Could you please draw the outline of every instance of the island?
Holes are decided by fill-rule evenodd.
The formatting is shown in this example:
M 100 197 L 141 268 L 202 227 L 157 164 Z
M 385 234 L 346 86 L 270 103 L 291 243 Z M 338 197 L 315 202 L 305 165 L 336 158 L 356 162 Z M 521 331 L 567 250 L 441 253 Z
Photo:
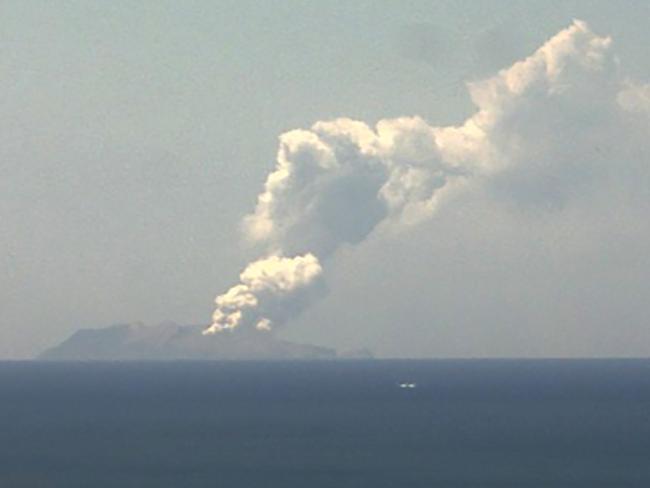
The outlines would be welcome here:
M 79 330 L 60 344 L 44 351 L 35 359 L 42 360 L 89 361 L 170 360 L 236 360 L 333 359 L 338 357 L 348 359 L 365 359 L 373 356 L 365 349 L 358 352 L 349 352 L 338 355 L 334 349 L 312 345 L 294 343 L 280 339 L 272 332 L 246 331 L 222 332 L 211 335 L 203 335 L 204 326 L 196 325 L 181 325 L 169 322 L 151 326 L 138 323 L 113 325 L 105 328 Z

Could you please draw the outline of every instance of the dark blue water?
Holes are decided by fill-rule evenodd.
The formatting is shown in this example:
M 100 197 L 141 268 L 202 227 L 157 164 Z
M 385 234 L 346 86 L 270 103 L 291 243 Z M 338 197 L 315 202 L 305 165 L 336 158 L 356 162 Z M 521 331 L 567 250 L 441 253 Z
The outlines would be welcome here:
M 546 487 L 650 487 L 650 360 L 613 361 L 382 361 L 255 363 L 138 363 L 134 364 L 0 363 L 0 487 L 139 487 L 338 487 Z M 398 388 L 402 381 L 418 383 L 415 389 Z

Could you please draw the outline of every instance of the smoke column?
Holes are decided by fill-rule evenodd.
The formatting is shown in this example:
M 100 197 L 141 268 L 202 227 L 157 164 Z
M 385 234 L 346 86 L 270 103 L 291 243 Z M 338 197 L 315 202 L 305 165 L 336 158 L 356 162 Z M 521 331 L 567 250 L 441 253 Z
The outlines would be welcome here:
M 253 212 L 244 219 L 243 226 L 246 237 L 266 250 L 261 258 L 249 264 L 240 275 L 240 282 L 218 297 L 212 323 L 203 333 L 210 334 L 241 328 L 266 331 L 283 325 L 324 293 L 323 265 L 341 245 L 361 243 L 379 224 L 413 225 L 429 218 L 442 204 L 463 193 L 502 180 L 538 181 L 545 171 L 556 172 L 556 165 L 570 164 L 560 151 L 568 144 L 581 144 L 580 133 L 567 142 L 563 131 L 553 127 L 548 130 L 539 125 L 588 108 L 593 114 L 593 125 L 600 123 L 600 112 L 621 111 L 620 99 L 630 104 L 630 84 L 617 79 L 609 38 L 596 36 L 583 21 L 575 21 L 568 28 L 559 32 L 529 57 L 485 80 L 467 84 L 469 93 L 478 110 L 460 126 L 433 127 L 417 116 L 381 120 L 374 126 L 345 118 L 315 123 L 309 130 L 294 130 L 280 135 L 276 167 L 268 176 Z M 548 143 L 540 150 L 540 132 Z M 554 190 L 561 192 L 564 184 L 560 181 Z

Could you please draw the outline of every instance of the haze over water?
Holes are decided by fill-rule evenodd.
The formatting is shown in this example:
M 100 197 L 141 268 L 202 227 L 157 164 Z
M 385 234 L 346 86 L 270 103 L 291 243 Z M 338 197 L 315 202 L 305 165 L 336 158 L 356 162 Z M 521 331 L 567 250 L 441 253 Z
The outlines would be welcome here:
M 16 488 L 47 487 L 325 487 L 645 487 L 650 485 L 650 360 L 472 360 L 384 361 L 79 363 L 13 362 L 0 363 L 0 486 Z M 416 388 L 399 388 L 403 382 L 414 383 Z

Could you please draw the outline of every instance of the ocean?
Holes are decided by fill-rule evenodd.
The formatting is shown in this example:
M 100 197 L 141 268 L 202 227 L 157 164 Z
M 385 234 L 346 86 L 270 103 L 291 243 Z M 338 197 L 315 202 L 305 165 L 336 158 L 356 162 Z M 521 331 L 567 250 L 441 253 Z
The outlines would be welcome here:
M 594 488 L 650 487 L 650 360 L 353 360 L 304 362 L 176 362 L 114 363 L 0 362 L 0 488 L 148 487 L 291 488 L 527 487 Z

